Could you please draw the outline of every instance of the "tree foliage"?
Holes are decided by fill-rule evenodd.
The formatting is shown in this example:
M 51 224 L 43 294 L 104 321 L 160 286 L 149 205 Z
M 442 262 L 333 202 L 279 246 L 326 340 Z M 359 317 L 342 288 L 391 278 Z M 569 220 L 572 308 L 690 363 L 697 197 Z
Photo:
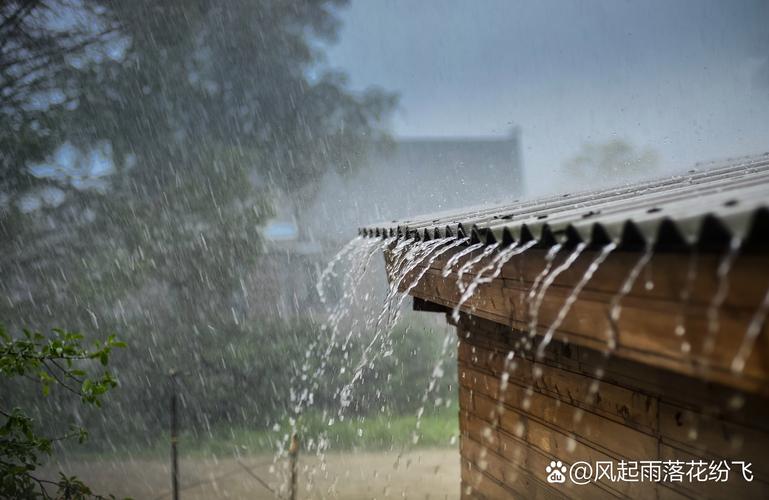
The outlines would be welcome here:
M 102 396 L 117 385 L 117 380 L 107 368 L 112 350 L 127 346 L 112 335 L 102 342 L 96 340 L 91 347 L 84 347 L 84 337 L 78 333 L 55 329 L 49 336 L 26 330 L 17 339 L 11 336 L 0 325 L 0 375 L 5 379 L 27 378 L 36 382 L 44 396 L 48 396 L 52 389 L 65 391 L 80 399 L 83 405 L 101 406 Z M 88 435 L 84 428 L 72 424 L 68 433 L 58 436 L 47 436 L 40 433 L 41 424 L 36 422 L 21 408 L 0 408 L 0 415 L 4 420 L 0 428 L 0 495 L 4 498 L 58 498 L 69 499 L 104 498 L 93 493 L 79 478 L 61 473 L 56 481 L 39 476 L 36 472 L 44 457 L 52 455 L 55 443 L 73 439 L 83 444 Z M 91 366 L 94 362 L 102 367 L 100 373 Z
M 125 382 L 117 416 L 145 431 L 158 429 L 166 414 L 149 406 L 163 400 L 165 388 L 155 382 L 171 368 L 194 369 L 196 418 L 229 417 L 236 409 L 223 390 L 233 380 L 254 400 L 267 401 L 276 413 L 281 397 L 269 383 L 251 383 L 260 371 L 253 368 L 264 344 L 271 341 L 268 366 L 290 367 L 295 352 L 313 331 L 292 320 L 245 322 L 250 307 L 244 282 L 264 282 L 259 259 L 264 252 L 261 228 L 279 204 L 302 206 L 327 171 L 351 172 L 365 160 L 367 150 L 386 136 L 384 127 L 396 96 L 381 90 L 350 91 L 345 76 L 324 66 L 322 52 L 338 31 L 337 11 L 347 3 L 340 0 L 232 0 L 135 0 L 17 0 L 4 3 L 3 18 L 17 15 L 23 29 L 8 33 L 8 42 L 22 47 L 20 58 L 28 67 L 41 66 L 38 85 L 44 92 L 8 103 L 5 118 L 17 124 L 4 138 L 0 192 L 0 288 L 0 316 L 11 325 L 33 325 L 40 330 L 61 323 L 81 329 L 120 330 L 131 343 L 131 362 L 118 362 L 114 368 Z M 51 42 L 23 44 L 31 28 Z M 63 31 L 52 17 L 53 13 L 77 23 Z M 3 75 L 2 92 L 14 92 L 16 83 Z M 53 202 L 44 201 L 53 187 L 63 193 Z M 233 359 L 240 348 L 252 354 L 249 359 Z M 207 400 L 209 391 L 222 397 Z M 136 408 L 151 408 L 136 416 Z
M 0 203 L 0 209 L 15 206 L 25 194 L 44 187 L 66 187 L 66 180 L 58 176 L 39 177 L 35 175 L 30 165 L 43 161 L 65 138 L 64 120 L 73 111 L 79 91 L 76 76 L 104 57 L 105 45 L 114 39 L 114 29 L 100 19 L 98 7 L 87 2 L 77 2 L 69 0 L 9 0 L 0 4 L 0 124 L 0 193 L 7 198 Z M 62 12 L 72 12 L 72 16 L 62 20 Z
M 647 175 L 657 167 L 659 162 L 658 154 L 650 148 L 640 150 L 624 140 L 616 139 L 601 143 L 587 143 L 583 145 L 579 153 L 565 163 L 566 170 L 576 178 L 589 179 L 593 181 L 620 180 L 633 176 Z

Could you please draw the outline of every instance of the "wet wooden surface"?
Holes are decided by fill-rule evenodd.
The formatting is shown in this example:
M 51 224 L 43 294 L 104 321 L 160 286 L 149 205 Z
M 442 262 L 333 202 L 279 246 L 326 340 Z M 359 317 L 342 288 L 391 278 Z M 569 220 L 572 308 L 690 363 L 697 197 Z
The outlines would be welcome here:
M 616 347 L 610 355 L 769 396 L 769 345 L 765 323 L 753 346 L 742 373 L 732 370 L 732 364 L 742 343 L 751 320 L 769 287 L 769 259 L 764 255 L 738 255 L 724 281 L 718 277 L 718 269 L 725 257 L 717 253 L 697 254 L 663 253 L 653 255 L 648 265 L 643 268 L 630 291 L 621 299 L 621 313 L 616 323 L 609 320 L 611 305 L 633 267 L 641 257 L 641 253 L 616 251 L 609 256 L 586 285 L 554 334 L 553 339 L 606 352 L 609 338 L 616 337 Z M 532 249 L 511 259 L 502 269 L 499 277 L 490 283 L 480 285 L 475 293 L 462 307 L 462 311 L 509 327 L 511 332 L 528 332 L 532 321 L 531 292 L 533 284 L 546 265 L 546 250 Z M 457 286 L 457 270 L 470 259 L 479 255 L 478 251 L 461 259 L 447 278 L 441 272 L 454 249 L 436 259 L 424 270 L 428 259 L 402 280 L 400 288 L 404 291 L 419 274 L 423 275 L 409 294 L 429 303 L 452 308 L 458 303 L 461 293 Z M 598 254 L 594 251 L 584 251 L 571 267 L 559 275 L 545 293 L 537 315 L 535 346 L 553 322 L 584 272 Z M 720 291 L 724 292 L 722 305 L 717 308 L 717 324 L 710 321 L 712 306 Z M 491 262 L 491 255 L 482 261 L 462 279 L 467 284 L 477 271 Z M 572 251 L 563 248 L 553 261 L 552 268 L 557 268 Z M 393 257 L 386 252 L 386 260 Z
M 540 359 L 532 353 L 507 358 L 511 349 L 525 334 L 511 333 L 507 326 L 463 314 L 458 325 L 459 350 L 458 361 L 463 498 L 504 498 L 511 497 L 542 498 L 769 498 L 769 401 L 761 395 L 739 392 L 732 388 L 616 357 L 608 358 L 587 348 L 554 340 Z M 631 460 L 743 460 L 752 462 L 753 482 L 745 482 L 736 468 L 727 483 L 666 483 L 601 481 L 582 486 L 567 483 L 554 485 L 546 483 L 546 466 L 555 459 L 564 463 Z M 504 372 L 508 377 L 506 386 L 502 382 Z

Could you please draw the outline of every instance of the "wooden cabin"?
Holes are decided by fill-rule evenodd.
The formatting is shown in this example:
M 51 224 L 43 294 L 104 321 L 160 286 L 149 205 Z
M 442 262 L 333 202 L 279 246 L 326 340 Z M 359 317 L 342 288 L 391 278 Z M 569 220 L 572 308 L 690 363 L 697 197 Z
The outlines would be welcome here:
M 415 310 L 444 313 L 456 327 L 458 342 L 461 488 L 462 498 L 769 498 L 769 345 L 765 320 L 769 307 L 769 155 L 702 167 L 680 176 L 587 193 L 570 194 L 366 227 L 362 235 L 390 239 L 385 258 L 392 283 L 400 272 L 395 243 L 411 240 L 407 246 L 439 238 L 466 239 L 441 255 L 424 258 L 398 286 L 412 295 Z M 464 285 L 480 273 L 487 277 L 453 316 L 461 297 L 456 275 L 464 268 Z M 442 272 L 448 260 L 471 247 L 475 249 L 457 261 L 445 278 Z M 507 249 L 506 262 L 494 259 Z

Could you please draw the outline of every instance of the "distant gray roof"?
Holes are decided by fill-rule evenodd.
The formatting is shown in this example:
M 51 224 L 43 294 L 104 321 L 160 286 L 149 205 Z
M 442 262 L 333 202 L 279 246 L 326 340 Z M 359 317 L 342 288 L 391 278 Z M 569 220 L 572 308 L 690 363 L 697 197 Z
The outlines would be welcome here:
M 686 174 L 607 189 L 511 202 L 491 207 L 473 208 L 372 225 L 360 229 L 360 234 L 372 237 L 405 236 L 423 239 L 452 236 L 471 236 L 473 240 L 490 243 L 538 240 L 540 245 L 549 246 L 557 242 L 571 244 L 585 242 L 592 246 L 602 246 L 613 241 L 625 248 L 639 248 L 649 244 L 668 249 L 696 246 L 706 248 L 721 247 L 736 237 L 746 244 L 767 243 L 769 235 L 769 154 L 701 166 Z
M 334 236 L 339 240 L 347 240 L 351 231 L 371 221 L 384 218 L 395 219 L 434 210 L 457 209 L 470 204 L 486 203 L 490 205 L 521 193 L 523 168 L 521 164 L 520 138 L 516 130 L 507 135 L 495 137 L 396 138 L 389 148 L 380 148 L 372 152 L 357 172 L 344 177 L 334 174 L 325 176 L 318 189 L 314 202 L 302 215 L 302 223 L 324 237 Z

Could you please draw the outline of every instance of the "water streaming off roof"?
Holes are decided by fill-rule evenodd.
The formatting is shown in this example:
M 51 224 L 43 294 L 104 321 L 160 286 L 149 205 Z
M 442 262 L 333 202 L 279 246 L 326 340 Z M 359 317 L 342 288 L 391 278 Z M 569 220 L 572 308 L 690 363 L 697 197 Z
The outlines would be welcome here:
M 769 195 L 769 3 L 763 0 L 724 1 L 408 0 L 3 0 L 0 11 L 0 498 L 73 496 L 87 484 L 97 495 L 139 498 L 564 498 L 769 498 L 769 355 L 767 351 Z M 615 462 L 625 474 L 631 460 L 693 458 L 709 459 L 708 475 L 733 475 L 705 492 L 693 481 L 618 481 L 606 474 L 578 487 L 568 469 L 579 461 Z

